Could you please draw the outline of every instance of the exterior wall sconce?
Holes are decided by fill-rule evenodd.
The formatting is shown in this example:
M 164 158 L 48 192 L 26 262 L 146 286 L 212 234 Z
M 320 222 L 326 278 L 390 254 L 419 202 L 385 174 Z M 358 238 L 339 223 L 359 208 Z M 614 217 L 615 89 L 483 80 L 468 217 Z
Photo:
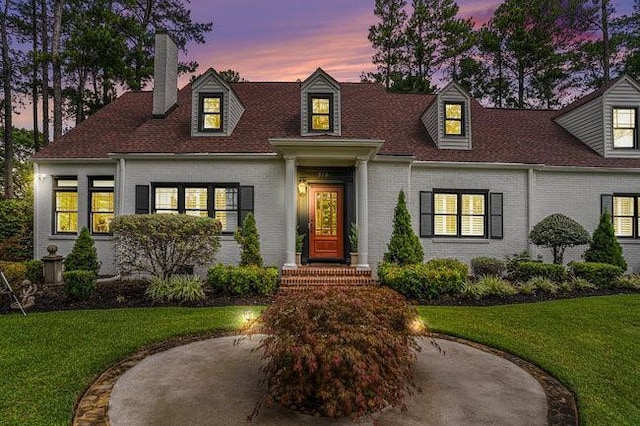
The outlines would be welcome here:
M 300 196 L 305 196 L 307 191 L 307 187 L 306 183 L 302 178 L 297 185 L 298 191 Z
M 44 173 L 39 173 L 36 175 L 38 180 L 40 181 L 44 181 L 46 178 L 46 174 Z

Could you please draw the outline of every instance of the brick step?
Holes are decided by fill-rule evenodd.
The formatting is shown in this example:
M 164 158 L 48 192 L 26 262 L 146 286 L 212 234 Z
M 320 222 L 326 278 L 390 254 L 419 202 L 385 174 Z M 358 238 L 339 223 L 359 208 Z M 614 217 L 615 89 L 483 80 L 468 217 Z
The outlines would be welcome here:
M 346 290 L 355 289 L 359 289 L 371 287 L 378 285 L 377 282 L 373 284 L 345 285 L 331 285 L 327 284 L 305 285 L 290 285 L 280 286 L 279 291 L 281 293 L 293 292 L 300 291 L 307 291 L 328 288 Z
M 295 276 L 367 276 L 371 277 L 371 271 L 362 271 L 352 267 L 311 267 L 303 266 L 294 270 L 282 270 L 282 277 Z
M 364 285 L 375 284 L 375 280 L 372 279 L 371 276 L 287 276 L 281 278 L 281 285 L 298 285 L 305 284 L 314 285 L 318 284 L 323 285 Z

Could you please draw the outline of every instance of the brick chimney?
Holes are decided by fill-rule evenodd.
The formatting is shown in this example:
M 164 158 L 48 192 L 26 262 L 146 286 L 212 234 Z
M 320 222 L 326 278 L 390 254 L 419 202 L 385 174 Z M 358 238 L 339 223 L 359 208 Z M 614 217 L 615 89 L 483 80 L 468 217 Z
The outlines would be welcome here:
M 155 37 L 154 81 L 153 98 L 153 118 L 164 118 L 177 104 L 177 80 L 178 50 L 176 45 L 169 35 L 165 32 L 156 32 Z

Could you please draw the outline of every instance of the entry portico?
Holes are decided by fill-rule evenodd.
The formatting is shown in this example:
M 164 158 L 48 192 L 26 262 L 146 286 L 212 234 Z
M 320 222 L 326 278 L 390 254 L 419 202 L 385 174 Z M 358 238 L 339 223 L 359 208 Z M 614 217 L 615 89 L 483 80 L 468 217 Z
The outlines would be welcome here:
M 283 269 L 294 269 L 298 267 L 295 256 L 296 229 L 300 226 L 307 228 L 307 224 L 299 224 L 297 212 L 301 208 L 298 187 L 299 167 L 329 168 L 342 167 L 348 168 L 355 166 L 356 171 L 355 182 L 355 201 L 356 223 L 358 231 L 358 270 L 371 270 L 368 259 L 368 176 L 367 169 L 368 163 L 376 154 L 385 141 L 381 140 L 368 140 L 333 138 L 328 139 L 310 138 L 273 138 L 268 140 L 275 151 L 281 155 L 285 162 L 285 210 L 286 256 Z M 342 234 L 337 238 L 344 238 L 349 226 L 342 226 Z

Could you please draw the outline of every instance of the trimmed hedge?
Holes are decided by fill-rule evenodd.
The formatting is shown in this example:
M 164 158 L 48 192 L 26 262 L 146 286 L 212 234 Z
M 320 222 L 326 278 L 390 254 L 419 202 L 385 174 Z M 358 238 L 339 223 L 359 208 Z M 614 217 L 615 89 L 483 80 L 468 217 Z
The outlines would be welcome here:
M 473 272 L 476 277 L 491 275 L 501 277 L 505 271 L 506 266 L 504 261 L 500 259 L 491 257 L 482 256 L 471 259 L 471 265 Z
M 69 271 L 63 272 L 64 287 L 64 291 L 67 297 L 72 300 L 84 300 L 92 295 L 96 288 L 96 276 L 93 271 L 79 270 L 73 270 Z
M 208 270 L 207 281 L 215 293 L 233 295 L 268 295 L 274 293 L 278 279 L 278 269 L 274 267 L 242 266 L 236 267 L 219 263 Z
M 446 294 L 458 293 L 464 287 L 468 274 L 468 269 L 467 265 L 455 259 L 432 259 L 426 263 L 422 263 L 400 266 L 390 263 L 383 263 L 378 266 L 378 278 L 382 284 L 411 299 L 431 299 Z
M 522 261 L 514 264 L 511 272 L 509 276 L 510 280 L 524 283 L 535 277 L 545 278 L 557 283 L 563 282 L 567 276 L 567 272 L 564 266 L 559 264 L 553 264 L 531 261 Z
M 418 318 L 416 310 L 406 303 L 405 299 L 392 290 L 380 286 L 364 289 L 343 290 L 331 288 L 282 295 L 262 313 L 260 331 L 267 334 L 260 344 L 266 364 L 263 369 L 268 390 L 266 404 L 274 403 L 306 412 L 312 412 L 329 417 L 361 417 L 390 405 L 405 408 L 403 399 L 414 391 L 413 367 L 419 348 L 413 327 Z M 261 406 L 260 401 L 249 420 Z
M 591 262 L 570 262 L 569 265 L 570 270 L 575 277 L 586 279 L 588 281 L 601 288 L 614 288 L 623 272 L 622 268 L 607 263 Z

